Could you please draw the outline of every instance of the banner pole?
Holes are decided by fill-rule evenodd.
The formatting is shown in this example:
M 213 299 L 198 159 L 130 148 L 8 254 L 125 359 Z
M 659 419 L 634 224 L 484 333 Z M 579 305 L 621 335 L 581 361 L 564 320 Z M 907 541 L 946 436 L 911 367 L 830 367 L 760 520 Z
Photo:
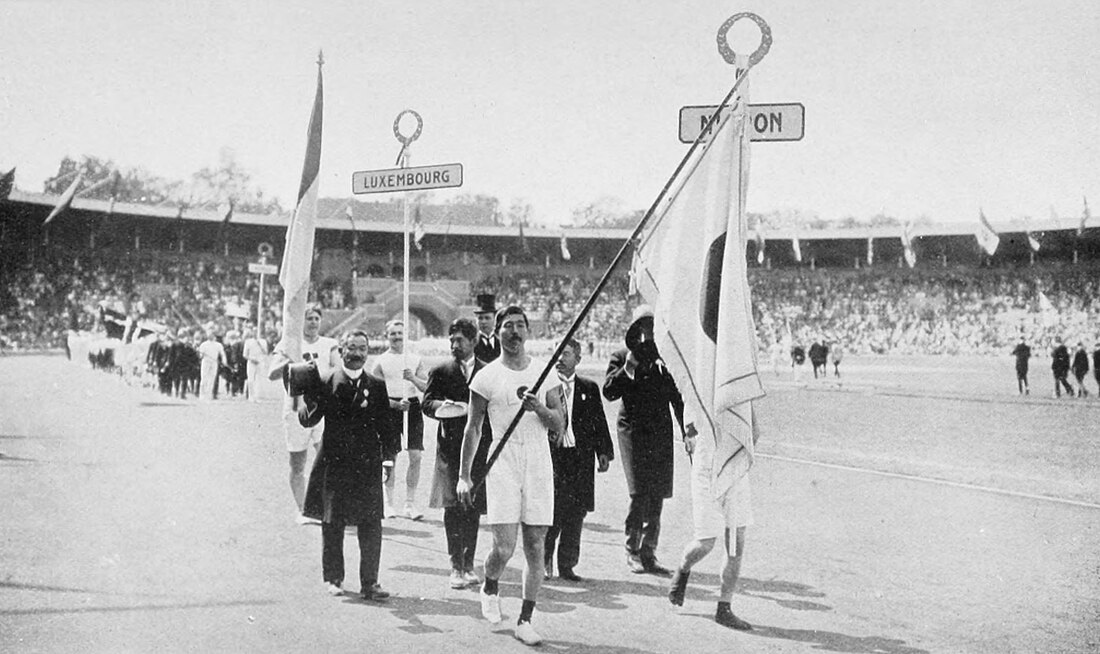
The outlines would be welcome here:
M 542 371 L 531 391 L 536 394 L 563 351 L 568 341 L 572 339 L 606 285 L 615 269 L 625 257 L 627 251 L 640 235 L 648 222 L 657 211 L 666 197 L 674 183 L 717 123 L 721 120 L 722 111 L 729 105 L 749 71 L 755 66 L 766 52 L 771 40 L 769 30 L 761 46 L 750 60 L 748 67 L 741 71 L 736 81 L 698 135 L 658 195 L 619 250 L 567 331 L 560 340 L 546 366 Z M 503 447 L 521 420 L 525 410 L 522 405 L 489 456 L 485 468 L 485 477 L 499 456 Z M 485 482 L 483 477 L 471 490 L 471 495 Z

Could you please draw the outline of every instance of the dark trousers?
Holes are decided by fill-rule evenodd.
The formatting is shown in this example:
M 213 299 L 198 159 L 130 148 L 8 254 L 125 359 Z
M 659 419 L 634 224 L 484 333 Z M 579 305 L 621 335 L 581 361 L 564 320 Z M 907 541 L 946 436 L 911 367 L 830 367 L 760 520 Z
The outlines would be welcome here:
M 360 567 L 359 571 L 361 590 L 370 589 L 378 580 L 382 538 L 381 519 L 374 519 L 358 523 L 357 530 L 360 558 Z M 344 578 L 344 562 L 343 543 L 346 524 L 342 522 L 324 522 L 321 527 L 323 540 L 322 563 L 324 581 L 342 586 Z
M 463 506 L 444 507 L 443 518 L 448 551 L 452 569 L 465 572 L 473 570 L 474 557 L 476 552 L 480 515 L 479 509 Z
M 1018 383 L 1018 388 L 1020 393 L 1023 393 L 1028 387 L 1028 370 L 1017 369 L 1016 371 Z
M 1062 388 L 1064 387 L 1066 391 L 1070 396 L 1074 396 L 1074 391 L 1067 378 L 1069 373 L 1054 373 L 1055 385 L 1055 392 L 1056 396 L 1060 397 Z
M 632 495 L 627 517 L 625 522 L 626 548 L 629 555 L 640 557 L 643 562 L 654 559 L 660 532 L 660 519 L 664 498 L 641 494 Z
M 551 569 L 551 564 L 554 558 L 555 546 L 557 544 L 557 562 L 559 572 L 563 570 L 572 570 L 577 564 L 579 560 L 581 537 L 584 519 L 587 512 L 582 509 L 570 508 L 559 511 L 555 510 L 554 524 L 548 529 L 545 541 L 545 561 L 547 569 Z

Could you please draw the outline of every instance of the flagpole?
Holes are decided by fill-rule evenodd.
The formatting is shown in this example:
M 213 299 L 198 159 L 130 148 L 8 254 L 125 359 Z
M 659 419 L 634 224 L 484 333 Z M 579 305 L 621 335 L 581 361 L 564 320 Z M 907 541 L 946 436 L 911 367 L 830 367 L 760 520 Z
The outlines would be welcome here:
M 749 65 L 738 75 L 734 84 L 710 117 L 658 195 L 619 250 L 567 331 L 561 339 L 530 392 L 537 393 L 565 348 L 568 341 L 572 339 L 599 296 L 610 280 L 612 274 L 625 256 L 628 250 L 641 234 L 646 225 L 661 205 L 681 173 L 710 134 L 712 129 L 722 118 L 723 110 L 728 106 L 753 67 L 763 58 L 771 44 L 770 30 L 762 20 L 751 14 L 746 14 L 755 19 L 763 32 L 761 45 L 749 60 Z M 523 416 L 525 408 L 522 404 L 486 461 L 485 476 L 471 489 L 471 493 L 483 484 L 488 473 Z M 725 28 L 736 18 L 745 14 L 738 14 L 726 22 Z
M 403 256 L 404 260 L 403 273 L 402 316 L 404 339 L 402 350 L 403 360 L 403 370 L 408 368 L 408 343 L 410 334 L 409 317 L 410 273 L 410 217 L 409 202 L 410 190 L 403 193 Z M 403 144 L 398 156 L 399 167 L 403 169 L 408 167 L 410 156 L 410 146 L 419 136 L 423 127 L 423 121 L 418 113 L 410 109 L 406 109 L 399 113 L 393 124 L 393 130 L 395 137 Z M 400 120 L 406 114 L 411 114 L 417 122 L 417 128 L 411 136 L 407 137 L 400 132 Z M 409 417 L 407 411 L 403 411 L 403 442 L 408 442 Z M 404 392 L 408 393 L 409 381 L 404 381 Z

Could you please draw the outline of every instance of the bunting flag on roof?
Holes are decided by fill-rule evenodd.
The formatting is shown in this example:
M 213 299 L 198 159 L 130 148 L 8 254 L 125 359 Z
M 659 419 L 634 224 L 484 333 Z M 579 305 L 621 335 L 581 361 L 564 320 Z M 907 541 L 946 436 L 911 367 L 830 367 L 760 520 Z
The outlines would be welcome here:
M 758 220 L 755 226 L 754 236 L 756 247 L 756 260 L 759 265 L 763 265 L 765 258 L 765 249 L 766 241 L 763 232 L 763 224 L 762 220 Z
M 0 176 L 0 200 L 6 200 L 10 195 L 14 187 L 14 177 L 16 168 L 14 167 L 6 173 Z
M 904 258 L 909 268 L 914 268 L 916 263 L 917 259 L 912 243 L 912 222 L 906 222 L 903 228 L 902 235 L 902 239 Z
M 567 237 L 564 231 L 561 236 L 560 243 L 561 256 L 563 260 L 567 261 L 571 260 L 571 254 L 569 250 L 568 245 Z
M 413 242 L 418 251 L 423 250 L 423 246 L 422 241 L 425 235 L 425 231 L 421 219 L 421 208 L 419 204 L 415 208 L 415 213 L 413 229 Z
M 979 226 L 976 235 L 979 244 L 986 253 L 990 256 L 994 254 L 999 244 L 999 237 L 996 231 L 992 227 L 988 220 L 984 215 L 984 211 L 980 209 L 979 214 Z
M 63 214 L 71 205 L 79 186 L 83 181 L 83 172 L 80 172 L 62 195 L 58 202 L 45 219 L 43 225 L 48 224 L 56 218 Z
M 1089 208 L 1087 202 L 1087 196 L 1084 199 L 1084 205 L 1082 215 L 1077 230 L 1077 236 L 1082 236 L 1088 222 L 1091 218 Z

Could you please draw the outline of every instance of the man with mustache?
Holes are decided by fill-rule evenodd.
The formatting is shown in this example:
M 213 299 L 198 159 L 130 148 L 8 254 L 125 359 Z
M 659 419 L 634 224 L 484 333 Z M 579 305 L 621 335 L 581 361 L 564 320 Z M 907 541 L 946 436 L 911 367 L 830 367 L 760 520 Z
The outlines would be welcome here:
M 302 426 L 309 428 L 325 419 L 323 439 L 310 476 L 305 498 L 304 515 L 321 522 L 323 544 L 322 559 L 323 577 L 328 591 L 335 596 L 343 593 L 344 566 L 343 541 L 346 525 L 356 524 L 360 555 L 359 575 L 363 600 L 383 601 L 390 596 L 377 582 L 382 538 L 382 443 L 386 413 L 389 403 L 385 382 L 368 374 L 363 368 L 368 352 L 368 338 L 365 332 L 356 329 L 347 335 L 341 350 L 342 365 L 323 379 L 314 396 L 306 395 L 298 414 Z
M 482 425 L 488 415 L 494 434 L 502 438 L 522 407 L 524 413 L 510 437 L 501 448 L 499 457 L 486 475 L 487 521 L 492 527 L 492 548 L 485 561 L 485 580 L 480 594 L 482 614 L 490 623 L 497 624 L 502 620 L 498 581 L 515 549 L 518 532 L 522 531 L 525 565 L 522 594 L 523 602 L 514 636 L 527 645 L 538 645 L 542 639 L 530 623 L 544 572 L 544 544 L 547 530 L 553 523 L 554 484 L 548 430 L 560 435 L 565 424 L 558 380 L 554 376 L 537 395 L 531 392 L 545 366 L 544 362 L 533 360 L 524 350 L 530 324 L 522 307 L 513 305 L 502 309 L 496 316 L 495 330 L 501 344 L 501 356 L 483 369 L 471 382 L 469 412 L 461 450 L 461 467 L 456 493 L 462 502 L 469 504 L 473 486 L 471 468 L 483 434 Z

